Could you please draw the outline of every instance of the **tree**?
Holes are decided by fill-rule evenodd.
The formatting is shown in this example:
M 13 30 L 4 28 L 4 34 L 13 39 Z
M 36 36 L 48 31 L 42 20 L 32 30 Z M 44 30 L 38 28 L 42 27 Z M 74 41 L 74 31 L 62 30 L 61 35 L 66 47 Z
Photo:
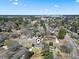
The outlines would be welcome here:
M 77 33 L 78 27 L 78 23 L 74 21 L 72 24 L 71 32 L 72 31 Z
M 34 52 L 32 51 L 30 52 L 29 53 L 29 57 L 33 57 L 31 56 L 34 55 Z
M 35 16 L 30 16 L 30 18 L 33 22 L 36 18 Z
M 77 34 L 79 35 L 79 31 Z
M 59 31 L 58 36 L 59 39 L 63 39 L 67 32 L 65 28 L 61 28 Z
M 40 20 L 40 25 L 43 26 L 43 27 L 45 31 L 46 34 L 46 26 L 44 21 L 42 20 Z
M 49 42 L 49 46 L 53 46 L 53 42 Z
M 0 29 L 0 32 L 2 32 L 2 29 Z
M 45 44 L 42 52 L 42 56 L 44 56 L 44 59 L 52 59 L 53 57 L 53 52 L 50 52 L 49 50 L 49 46 L 46 44 Z

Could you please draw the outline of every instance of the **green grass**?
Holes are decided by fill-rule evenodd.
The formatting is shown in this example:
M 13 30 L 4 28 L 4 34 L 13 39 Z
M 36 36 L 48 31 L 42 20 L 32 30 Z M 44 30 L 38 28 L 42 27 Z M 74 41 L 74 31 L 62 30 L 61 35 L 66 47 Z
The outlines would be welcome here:
M 9 47 L 13 46 L 16 42 L 12 40 L 8 40 L 4 42 L 4 46 L 5 45 Z
M 76 44 L 78 44 L 79 46 L 79 40 L 76 40 Z

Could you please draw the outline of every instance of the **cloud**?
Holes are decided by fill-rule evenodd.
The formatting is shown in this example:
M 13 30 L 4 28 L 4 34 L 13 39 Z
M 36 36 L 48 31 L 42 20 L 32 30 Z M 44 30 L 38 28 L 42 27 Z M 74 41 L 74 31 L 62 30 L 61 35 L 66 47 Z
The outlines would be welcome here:
M 18 5 L 19 4 L 19 0 L 8 0 L 14 5 Z
M 55 4 L 54 7 L 57 8 L 60 6 Z
M 8 0 L 11 1 L 16 1 L 16 2 L 20 0 Z
M 76 2 L 79 2 L 79 0 L 76 0 Z
M 12 1 L 14 0 L 10 0 L 8 1 Z
M 17 1 L 19 0 L 14 0 Z
M 14 5 L 18 5 L 18 2 L 13 2 Z

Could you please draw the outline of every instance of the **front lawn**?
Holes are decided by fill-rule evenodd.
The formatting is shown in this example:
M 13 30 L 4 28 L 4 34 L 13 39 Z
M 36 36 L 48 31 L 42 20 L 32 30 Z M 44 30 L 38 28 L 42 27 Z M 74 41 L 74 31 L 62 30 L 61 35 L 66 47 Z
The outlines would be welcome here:
M 12 40 L 6 40 L 4 43 L 4 45 L 9 47 L 13 46 L 16 42 Z

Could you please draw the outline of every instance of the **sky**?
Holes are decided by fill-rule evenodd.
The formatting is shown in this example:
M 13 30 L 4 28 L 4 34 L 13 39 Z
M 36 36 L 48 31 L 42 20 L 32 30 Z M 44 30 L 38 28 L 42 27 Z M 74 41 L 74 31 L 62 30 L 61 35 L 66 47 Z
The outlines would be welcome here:
M 0 15 L 79 15 L 79 0 L 0 0 Z

